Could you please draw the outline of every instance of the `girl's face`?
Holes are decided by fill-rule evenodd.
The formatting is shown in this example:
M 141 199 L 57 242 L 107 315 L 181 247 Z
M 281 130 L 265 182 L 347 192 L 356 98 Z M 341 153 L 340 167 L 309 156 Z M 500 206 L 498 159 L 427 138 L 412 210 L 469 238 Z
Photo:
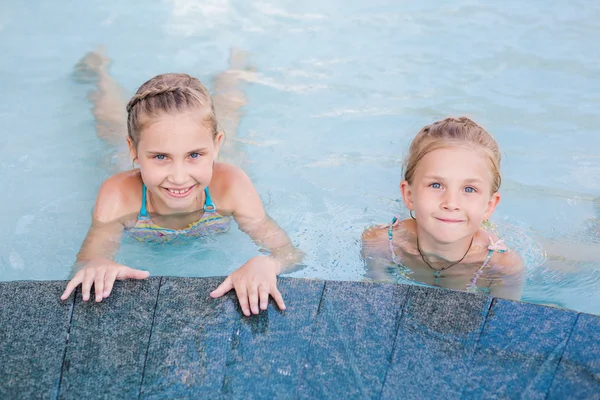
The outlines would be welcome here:
M 213 134 L 202 122 L 202 115 L 198 112 L 192 111 L 188 113 L 164 114 L 147 122 L 141 134 L 137 149 L 130 147 L 132 157 L 139 163 L 142 180 L 152 195 L 153 206 L 160 213 L 182 213 L 194 211 L 202 207 L 204 199 L 202 191 L 209 185 L 212 177 L 213 163 L 217 157 L 222 136 L 221 132 L 213 140 Z
M 418 234 L 424 233 L 439 244 L 450 244 L 465 239 L 470 240 L 483 223 L 493 212 L 500 199 L 500 194 L 491 192 L 493 179 L 490 162 L 482 152 L 470 147 L 453 147 L 431 151 L 420 160 L 415 171 L 413 183 L 409 185 L 407 181 L 401 182 L 401 189 L 406 206 L 414 212 L 418 228 Z

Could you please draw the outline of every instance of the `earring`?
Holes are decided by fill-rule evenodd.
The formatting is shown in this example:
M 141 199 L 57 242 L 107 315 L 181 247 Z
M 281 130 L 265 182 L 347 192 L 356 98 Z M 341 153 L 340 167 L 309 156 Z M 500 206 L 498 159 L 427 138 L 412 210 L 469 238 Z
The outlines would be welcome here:
M 497 226 L 493 223 L 487 219 L 482 222 L 482 228 L 485 230 L 497 231 Z
M 410 215 L 413 220 L 417 220 L 416 219 L 413 215 L 413 210 L 409 210 Z

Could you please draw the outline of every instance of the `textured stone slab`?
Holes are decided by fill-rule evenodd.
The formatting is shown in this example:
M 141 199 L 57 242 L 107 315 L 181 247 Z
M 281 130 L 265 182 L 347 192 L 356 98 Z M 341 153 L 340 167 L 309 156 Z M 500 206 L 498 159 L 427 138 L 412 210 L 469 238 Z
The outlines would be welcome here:
M 476 342 L 480 334 L 490 302 L 489 297 L 446 290 L 412 286 L 400 321 L 391 364 L 386 377 L 382 394 L 383 399 L 417 399 L 442 397 L 446 399 L 459 398 L 468 374 L 469 361 L 474 351 Z
M 226 397 L 250 399 L 254 398 L 277 399 L 295 398 L 304 361 L 310 345 L 315 320 L 323 292 L 325 283 L 322 281 L 279 278 L 278 287 L 285 300 L 287 309 L 283 312 L 279 311 L 275 303 L 271 303 L 267 311 L 256 316 L 240 318 L 235 325 L 223 388 L 223 393 Z
M 487 398 L 510 398 L 516 396 L 529 399 L 544 399 L 549 389 L 559 362 L 577 318 L 577 313 L 553 308 L 499 299 L 495 299 L 489 313 L 473 359 L 470 376 L 462 398 L 482 399 Z
M 555 376 L 549 395 L 549 399 L 600 399 L 600 318 L 592 315 L 580 314 L 570 338 Z
M 518 302 L 499 300 L 447 290 L 412 286 L 354 282 L 328 282 L 286 278 L 278 280 L 289 310 L 280 313 L 272 302 L 267 312 L 257 316 L 243 317 L 233 291 L 220 299 L 210 299 L 208 294 L 222 282 L 222 278 L 152 278 L 146 281 L 117 282 L 113 295 L 103 303 L 81 302 L 81 295 L 63 302 L 58 299 L 67 282 L 0 282 L 0 399 L 9 398 L 303 398 L 503 398 L 600 399 L 600 317 Z
M 142 385 L 142 398 L 218 398 L 222 390 L 228 356 L 233 345 L 233 327 L 243 317 L 233 291 L 218 299 L 213 299 L 208 296 L 225 278 L 164 278 L 161 287 Z
M 99 304 L 93 301 L 83 302 L 78 289 L 63 369 L 63 376 L 60 388 L 60 398 L 138 398 L 142 377 L 161 277 L 155 277 L 145 280 L 116 282 L 111 296 Z
M 60 281 L 34 282 L 25 281 L 0 283 L 0 399 L 23 398 L 56 398 L 59 385 L 61 366 L 63 360 L 69 322 L 69 313 L 72 307 L 73 301 L 59 301 L 67 282 Z
M 314 334 L 299 388 L 299 398 L 378 398 L 381 392 L 393 349 L 401 310 L 408 292 L 408 286 L 370 283 L 327 281 L 317 320 Z

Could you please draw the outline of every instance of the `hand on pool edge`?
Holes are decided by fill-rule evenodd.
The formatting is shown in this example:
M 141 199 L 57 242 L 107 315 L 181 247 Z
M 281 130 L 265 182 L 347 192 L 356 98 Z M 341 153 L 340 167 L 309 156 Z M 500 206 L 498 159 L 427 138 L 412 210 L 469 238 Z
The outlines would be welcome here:
M 83 301 L 88 301 L 90 297 L 90 291 L 93 284 L 95 289 L 95 301 L 100 302 L 109 296 L 112 290 L 115 280 L 134 279 L 145 279 L 149 277 L 149 272 L 135 269 L 117 263 L 108 259 L 101 258 L 89 261 L 82 269 L 78 271 L 68 284 L 60 299 L 64 300 L 68 298 L 78 285 L 82 284 L 82 297 Z
M 286 309 L 282 296 L 277 287 L 277 276 L 281 269 L 281 263 L 270 256 L 256 256 L 249 260 L 241 267 L 229 275 L 214 291 L 210 293 L 210 297 L 215 298 L 221 297 L 232 289 L 235 289 L 241 309 L 245 316 L 250 316 L 251 314 L 257 314 L 262 310 L 266 310 L 268 305 L 269 295 L 274 299 L 281 311 Z

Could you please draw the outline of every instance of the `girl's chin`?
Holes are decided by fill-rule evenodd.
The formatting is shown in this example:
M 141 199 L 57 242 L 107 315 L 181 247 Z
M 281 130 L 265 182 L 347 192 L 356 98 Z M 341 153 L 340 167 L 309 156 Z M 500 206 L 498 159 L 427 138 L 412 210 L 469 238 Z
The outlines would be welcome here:
M 468 239 L 470 240 L 474 235 L 476 233 L 464 232 L 443 233 L 439 231 L 432 235 L 431 234 L 432 239 L 436 242 L 441 245 L 449 245 Z
M 175 211 L 187 211 L 195 206 L 197 196 L 196 195 L 196 185 L 192 189 L 185 193 L 175 194 L 164 188 L 160 188 L 159 196 L 160 200 L 169 208 Z

